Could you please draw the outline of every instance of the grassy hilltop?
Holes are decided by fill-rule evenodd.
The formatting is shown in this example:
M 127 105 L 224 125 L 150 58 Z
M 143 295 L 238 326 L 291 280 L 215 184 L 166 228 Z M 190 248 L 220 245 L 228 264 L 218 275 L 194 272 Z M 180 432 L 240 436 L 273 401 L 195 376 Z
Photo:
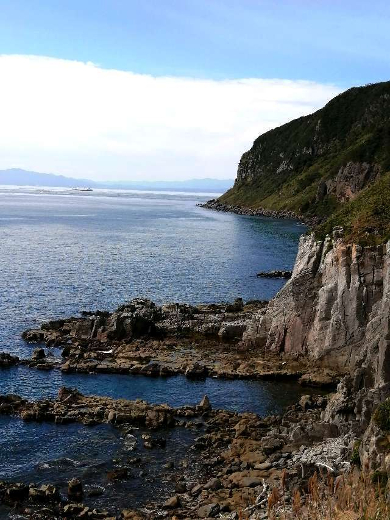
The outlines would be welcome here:
M 243 154 L 239 165 L 235 185 L 219 199 L 222 203 L 255 209 L 259 208 L 280 211 L 288 210 L 307 217 L 316 217 L 322 222 L 317 228 L 317 234 L 322 235 L 337 225 L 344 225 L 348 238 L 365 243 L 377 243 L 390 238 L 390 125 L 390 81 L 350 89 L 331 100 L 325 107 L 310 115 L 292 121 L 282 126 L 267 132 L 256 139 L 251 149 Z

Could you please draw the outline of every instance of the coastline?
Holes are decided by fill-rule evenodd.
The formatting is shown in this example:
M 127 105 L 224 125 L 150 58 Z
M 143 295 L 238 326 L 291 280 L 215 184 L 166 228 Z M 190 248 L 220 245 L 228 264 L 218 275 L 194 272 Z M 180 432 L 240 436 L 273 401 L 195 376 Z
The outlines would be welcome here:
M 253 321 L 262 317 L 269 302 L 255 301 L 245 303 L 239 298 L 234 303 L 194 305 L 172 303 L 159 306 L 150 300 L 137 298 L 121 306 L 112 313 L 104 312 L 88 313 L 78 318 L 72 318 L 44 323 L 41 328 L 25 331 L 21 337 L 30 343 L 62 348 L 61 361 L 54 362 L 42 348 L 35 349 L 32 358 L 20 361 L 15 359 L 15 364 L 21 363 L 42 370 L 59 369 L 64 373 L 78 373 L 93 374 L 104 373 L 141 375 L 155 377 L 167 377 L 181 374 L 190 379 L 204 379 L 208 377 L 234 380 L 297 380 L 301 385 L 328 388 L 335 388 L 343 373 L 324 369 L 321 365 L 306 360 L 304 356 L 294 359 L 270 352 L 265 353 L 243 340 Z M 4 363 L 11 363 L 4 353 Z
M 307 217 L 288 210 L 270 210 L 262 208 L 257 208 L 255 209 L 221 203 L 218 199 L 210 199 L 208 202 L 196 204 L 200 207 L 216 211 L 241 215 L 257 217 L 266 217 L 278 219 L 293 220 L 297 220 L 311 228 L 318 224 L 321 220 L 317 217 Z
M 214 410 L 206 395 L 199 404 L 173 408 L 166 405 L 151 405 L 144 401 L 132 401 L 83 395 L 76 390 L 61 388 L 56 399 L 33 401 L 23 399 L 16 395 L 0 396 L 0 415 L 17 417 L 28 422 L 53 423 L 59 425 L 78 423 L 91 427 L 106 423 L 123 434 L 124 443 L 129 436 L 133 445 L 145 448 L 151 453 L 168 452 L 168 462 L 161 477 L 170 481 L 163 496 L 149 496 L 143 507 L 133 508 L 130 500 L 129 508 L 122 511 L 109 507 L 109 511 L 86 506 L 82 503 L 87 497 L 82 481 L 74 477 L 68 483 L 67 493 L 51 482 L 41 485 L 2 481 L 0 485 L 1 502 L 32 518 L 77 517 L 83 511 L 85 517 L 97 519 L 153 519 L 157 517 L 173 518 L 211 518 L 224 514 L 233 515 L 241 511 L 249 513 L 263 511 L 263 504 L 256 500 L 260 495 L 265 502 L 271 488 L 284 483 L 286 493 L 284 507 L 291 507 L 294 487 L 305 482 L 312 471 L 328 463 L 332 457 L 333 472 L 338 473 L 343 469 L 343 453 L 347 439 L 322 443 L 320 447 L 314 445 L 326 426 L 319 424 L 316 433 L 311 431 L 313 423 L 318 423 L 328 401 L 327 397 L 303 396 L 297 404 L 288 408 L 284 415 L 260 418 L 257 414 Z M 193 431 L 195 436 L 184 460 L 169 460 L 169 433 L 172 429 Z M 138 455 L 116 465 L 106 475 L 112 485 L 126 482 L 139 467 L 147 478 L 147 469 Z M 240 518 L 237 516 L 221 516 L 227 518 Z

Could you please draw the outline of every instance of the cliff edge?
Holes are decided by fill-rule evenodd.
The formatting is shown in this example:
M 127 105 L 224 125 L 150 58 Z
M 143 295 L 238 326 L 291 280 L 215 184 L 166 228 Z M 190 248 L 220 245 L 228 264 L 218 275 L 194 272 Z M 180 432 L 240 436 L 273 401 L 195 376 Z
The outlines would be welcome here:
M 331 100 L 325 107 L 308 116 L 302 117 L 265 133 L 256 139 L 251 149 L 243 154 L 240 161 L 234 186 L 218 199 L 218 203 L 230 208 L 242 209 L 265 215 L 276 212 L 282 215 L 295 215 L 308 221 L 323 224 L 319 231 L 322 239 L 329 230 L 328 220 L 332 218 L 332 226 L 342 224 L 353 241 L 379 243 L 390 239 L 388 217 L 385 226 L 380 214 L 375 207 L 390 187 L 390 181 L 387 174 L 390 170 L 390 81 L 350 89 Z M 372 188 L 382 183 L 379 194 Z M 390 201 L 386 198 L 383 211 L 389 216 L 385 209 Z M 365 205 L 365 199 L 369 199 L 373 206 Z

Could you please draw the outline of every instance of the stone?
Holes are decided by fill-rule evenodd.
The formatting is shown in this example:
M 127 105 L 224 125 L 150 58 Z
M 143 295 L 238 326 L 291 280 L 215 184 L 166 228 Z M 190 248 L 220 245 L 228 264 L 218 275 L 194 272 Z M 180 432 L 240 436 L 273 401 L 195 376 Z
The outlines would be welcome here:
M 259 470 L 267 470 L 272 468 L 272 464 L 269 462 L 265 462 L 261 463 L 255 464 L 254 469 Z
M 258 273 L 256 277 L 275 278 L 287 278 L 285 279 L 291 278 L 292 274 L 292 271 L 274 270 L 272 271 L 265 272 L 263 271 Z
M 15 503 L 24 501 L 28 496 L 29 494 L 29 488 L 27 485 L 16 483 L 17 484 L 12 484 L 6 491 L 6 501 L 10 503 Z
M 190 493 L 192 496 L 196 496 L 200 494 L 203 488 L 204 487 L 200 484 L 195 484 L 197 485 L 193 486 L 190 492 Z
M 192 379 L 200 379 L 205 378 L 208 374 L 208 370 L 206 366 L 199 362 L 195 362 L 195 363 L 186 368 L 185 375 L 186 377 Z
M 304 411 L 308 409 L 312 404 L 311 396 L 309 395 L 304 395 L 300 398 L 299 403 L 299 404 Z
M 140 513 L 136 511 L 126 509 L 121 512 L 120 518 L 124 520 L 143 520 L 144 518 L 144 516 Z
M 45 352 L 43 348 L 38 348 L 33 351 L 32 359 L 35 360 L 41 360 L 45 358 L 46 356 Z
M 164 509 L 175 509 L 179 507 L 180 505 L 180 500 L 178 496 L 177 495 L 168 499 L 164 504 Z
M 220 479 L 216 478 L 214 478 L 210 480 L 203 486 L 203 489 L 208 490 L 217 490 L 221 488 L 222 486 Z
M 6 352 L 1 352 L 0 355 L 0 368 L 7 368 L 19 364 L 20 360 L 17 356 L 14 356 Z
M 203 410 L 206 411 L 208 411 L 212 409 L 210 401 L 207 395 L 205 395 L 200 402 L 198 406 Z
M 240 480 L 241 487 L 248 487 L 253 488 L 251 487 L 256 487 L 262 484 L 262 480 L 258 478 L 254 477 L 245 477 Z
M 175 486 L 175 492 L 179 494 L 182 494 L 186 492 L 187 491 L 187 487 L 185 482 L 181 481 L 179 482 L 177 482 Z
M 117 480 L 122 480 L 128 478 L 128 470 L 129 469 L 121 467 L 123 468 L 116 468 L 112 470 L 107 473 L 107 478 L 114 481 Z
M 81 501 L 83 494 L 83 488 L 82 484 L 80 480 L 76 478 L 72 478 L 68 483 L 68 496 L 70 500 L 72 500 L 77 501 L 75 502 Z
M 220 512 L 220 505 L 217 503 L 210 503 L 199 508 L 197 512 L 198 517 L 201 518 L 211 518 L 216 517 L 219 512 Z

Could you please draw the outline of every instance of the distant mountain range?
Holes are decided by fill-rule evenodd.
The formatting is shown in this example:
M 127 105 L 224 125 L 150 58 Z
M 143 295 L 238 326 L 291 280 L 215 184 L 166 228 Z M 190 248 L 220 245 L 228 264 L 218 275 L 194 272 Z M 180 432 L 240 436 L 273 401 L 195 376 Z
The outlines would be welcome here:
M 173 191 L 203 192 L 222 193 L 232 187 L 234 179 L 194 179 L 179 181 L 122 181 L 98 182 L 87 179 L 78 179 L 54 174 L 40 173 L 32 171 L 27 171 L 22 169 L 12 168 L 13 169 L 0 170 L 0 185 L 33 186 L 56 187 L 68 187 L 66 188 L 80 187 L 126 189 Z

